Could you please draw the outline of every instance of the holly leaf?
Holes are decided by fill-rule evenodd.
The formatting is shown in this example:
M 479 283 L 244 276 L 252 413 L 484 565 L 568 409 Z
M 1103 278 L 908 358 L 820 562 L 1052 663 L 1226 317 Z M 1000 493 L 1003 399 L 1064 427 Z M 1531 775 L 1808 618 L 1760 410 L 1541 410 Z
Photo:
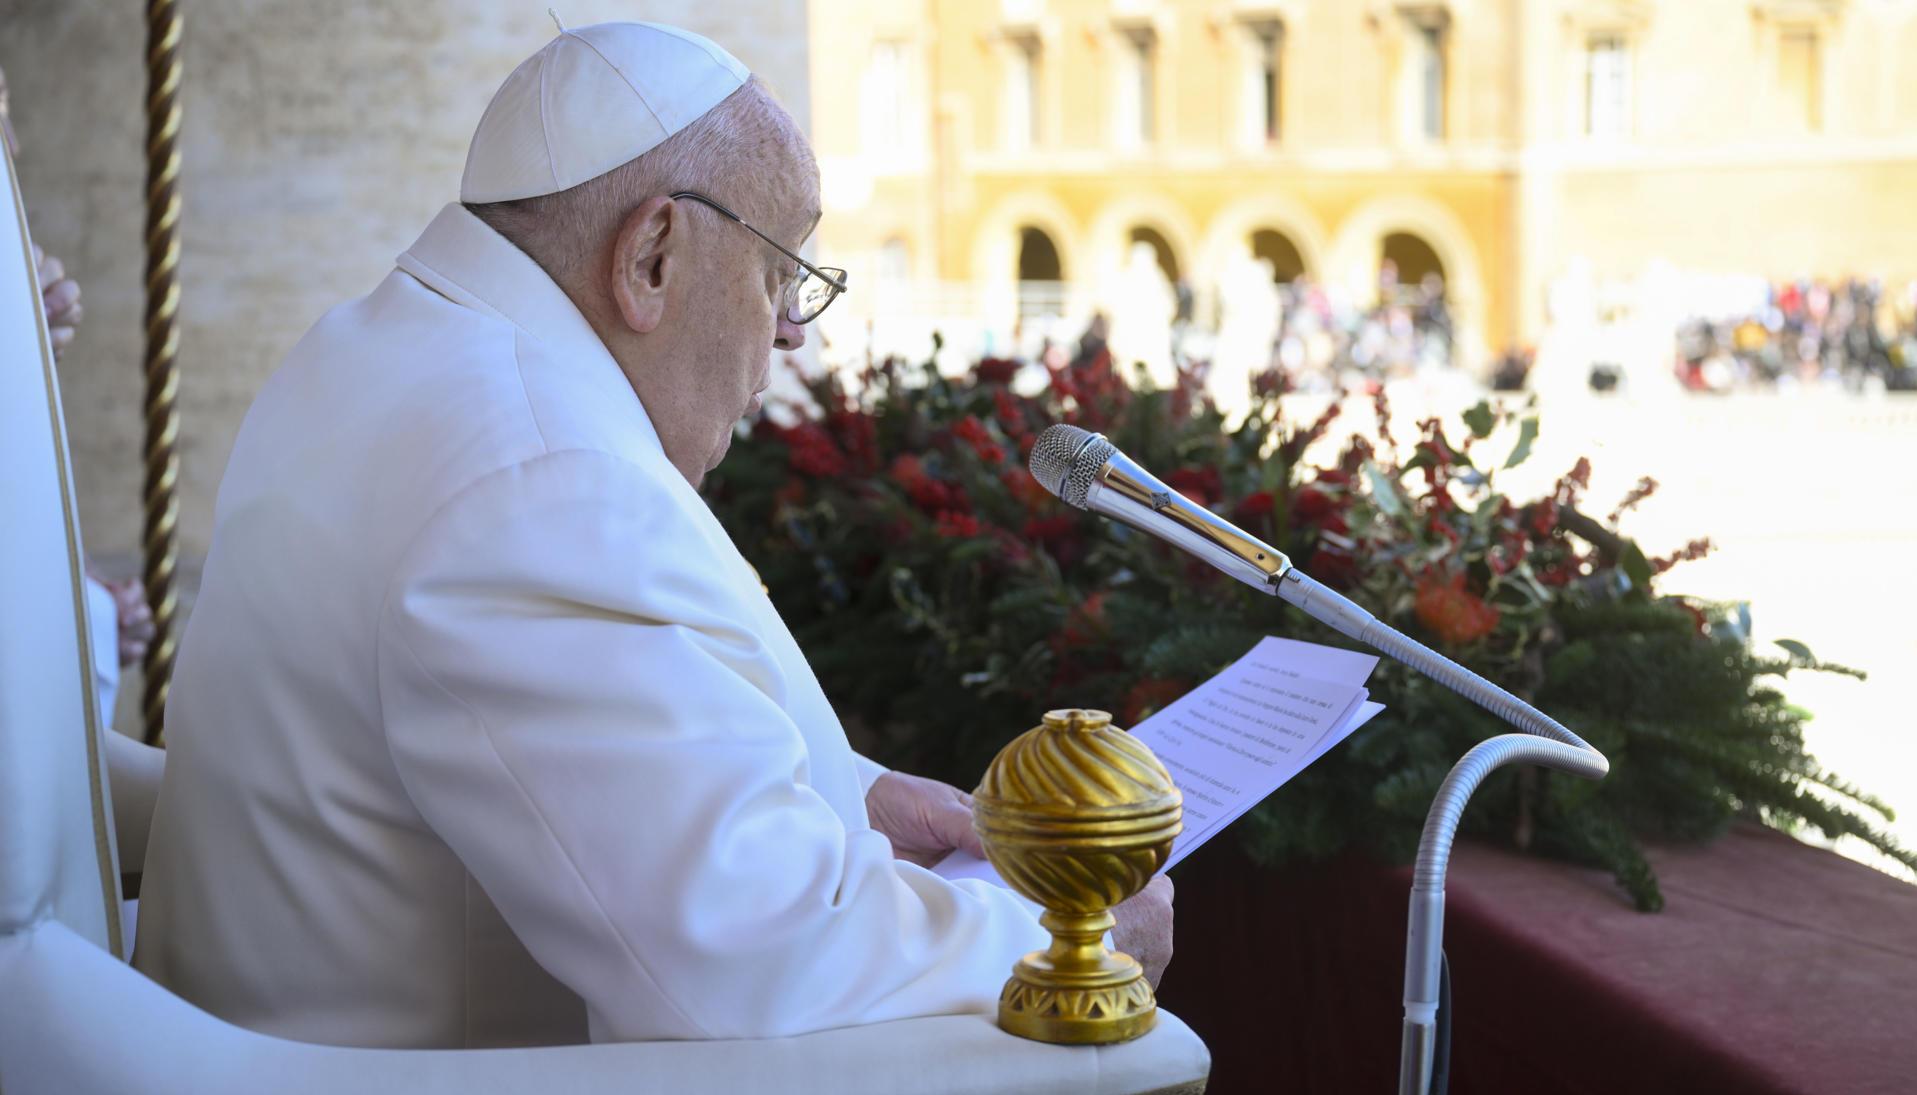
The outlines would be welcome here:
M 1489 435 L 1496 421 L 1496 417 L 1488 402 L 1482 400 L 1463 414 L 1462 419 L 1475 438 L 1482 439 Z
M 1405 514 L 1407 508 L 1396 483 L 1371 463 L 1367 462 L 1364 467 L 1367 480 L 1370 485 L 1373 498 L 1379 509 L 1391 517 L 1400 518 Z
M 1539 431 L 1539 419 L 1534 415 L 1521 420 L 1519 437 L 1504 467 L 1508 469 L 1519 465 L 1528 459 Z
M 1648 591 L 1653 575 L 1653 568 L 1635 540 L 1625 542 L 1625 547 L 1619 558 L 1619 567 L 1630 580 L 1634 589 Z

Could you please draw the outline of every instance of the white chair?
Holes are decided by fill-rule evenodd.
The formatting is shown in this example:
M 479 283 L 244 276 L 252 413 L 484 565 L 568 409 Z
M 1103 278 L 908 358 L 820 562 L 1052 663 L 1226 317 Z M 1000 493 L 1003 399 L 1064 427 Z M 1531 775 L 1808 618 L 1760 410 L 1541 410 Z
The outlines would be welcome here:
M 654 1043 L 466 1051 L 349 1049 L 291 1042 L 238 1029 L 173 996 L 126 965 L 119 900 L 120 850 L 141 850 L 162 758 L 101 728 L 93 697 L 82 589 L 82 559 L 58 396 L 11 160 L 5 159 L 0 198 L 14 207 L 0 218 L 0 507 L 0 1090 L 9 1095 L 209 1095 L 323 1092 L 716 1092 L 949 1093 L 1198 1093 L 1210 1069 L 1207 1050 L 1185 1025 L 1166 1012 L 1154 1032 L 1134 1042 L 1099 1049 L 1048 1046 L 1006 1035 L 987 1016 L 943 1016 L 756 1041 Z

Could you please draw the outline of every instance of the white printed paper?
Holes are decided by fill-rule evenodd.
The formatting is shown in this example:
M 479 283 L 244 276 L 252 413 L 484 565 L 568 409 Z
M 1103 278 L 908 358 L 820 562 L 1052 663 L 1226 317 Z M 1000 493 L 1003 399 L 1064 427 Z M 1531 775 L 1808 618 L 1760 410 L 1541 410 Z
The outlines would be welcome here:
M 1267 638 L 1232 665 L 1130 730 L 1152 749 L 1184 796 L 1184 826 L 1164 867 L 1169 868 L 1296 775 L 1384 708 L 1370 701 L 1363 684 L 1378 661 L 1375 656 L 1286 639 Z M 989 862 L 962 852 L 950 855 L 932 869 L 946 879 L 976 878 L 1003 884 Z

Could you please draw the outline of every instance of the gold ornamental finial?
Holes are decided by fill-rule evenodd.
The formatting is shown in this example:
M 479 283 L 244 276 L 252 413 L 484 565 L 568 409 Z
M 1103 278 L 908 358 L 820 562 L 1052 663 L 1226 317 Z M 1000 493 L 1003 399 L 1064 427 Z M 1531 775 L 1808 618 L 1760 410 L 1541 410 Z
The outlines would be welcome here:
M 1138 1037 L 1155 1026 L 1155 997 L 1137 959 L 1106 949 L 1102 939 L 1114 922 L 1110 909 L 1142 889 L 1163 864 L 1182 825 L 1182 798 L 1163 766 L 1142 742 L 1113 725 L 1107 712 L 1075 708 L 1046 712 L 1040 725 L 1009 743 L 993 760 L 974 796 L 974 823 L 994 867 L 1015 890 L 1047 908 L 1039 922 L 1053 934 L 1051 947 L 1022 957 L 1000 996 L 999 1024 L 1010 1033 L 1051 1043 L 1106 1044 Z

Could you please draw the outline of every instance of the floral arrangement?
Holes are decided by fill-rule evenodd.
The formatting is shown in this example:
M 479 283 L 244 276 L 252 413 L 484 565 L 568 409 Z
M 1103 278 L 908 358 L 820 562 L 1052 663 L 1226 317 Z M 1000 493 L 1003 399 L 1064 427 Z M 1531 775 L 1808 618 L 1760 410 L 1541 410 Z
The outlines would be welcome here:
M 1794 642 L 1769 655 L 1750 645 L 1747 609 L 1659 595 L 1659 574 L 1710 549 L 1703 540 L 1668 558 L 1648 559 L 1617 525 L 1657 484 L 1645 479 L 1602 520 L 1586 514 L 1589 463 L 1580 460 L 1546 496 L 1520 502 L 1497 489 L 1497 473 L 1527 460 L 1539 426 L 1529 407 L 1477 404 L 1454 425 L 1427 419 L 1407 452 L 1390 442 L 1390 405 L 1377 393 L 1368 429 L 1355 431 L 1323 467 L 1304 459 L 1341 415 L 1338 401 L 1309 423 L 1286 419 L 1281 376 L 1257 377 L 1251 414 L 1230 430 L 1189 373 L 1168 390 L 1130 381 L 1100 352 L 1056 370 L 988 358 L 961 380 L 893 360 L 866 370 L 853 391 L 831 374 L 814 382 L 794 425 L 761 420 L 708 482 L 710 504 L 762 577 L 858 743 L 878 759 L 969 787 L 998 749 L 1049 707 L 1101 706 L 1129 727 L 1272 634 L 1346 646 L 1344 638 L 1152 538 L 1062 505 L 1023 468 L 1037 433 L 1058 420 L 1101 432 L 1180 491 L 1282 549 L 1310 575 L 1344 590 L 1388 621 L 1548 710 L 1611 757 L 1612 775 L 1594 784 L 1527 767 L 1497 772 L 1475 796 L 1464 827 L 1481 837 L 1609 869 L 1644 910 L 1662 903 L 1638 840 L 1707 840 L 1738 817 L 1859 837 L 1916 870 L 1917 860 L 1868 819 L 1889 809 L 1821 769 L 1803 747 L 1804 714 L 1770 684 L 1791 670 L 1839 671 Z M 1235 826 L 1250 853 L 1264 863 L 1330 855 L 1351 846 L 1408 859 L 1434 790 L 1457 756 L 1506 727 L 1442 687 L 1386 661 L 1371 680 L 1387 710 Z M 1036 395 L 1013 391 L 1021 368 L 1047 374 Z

